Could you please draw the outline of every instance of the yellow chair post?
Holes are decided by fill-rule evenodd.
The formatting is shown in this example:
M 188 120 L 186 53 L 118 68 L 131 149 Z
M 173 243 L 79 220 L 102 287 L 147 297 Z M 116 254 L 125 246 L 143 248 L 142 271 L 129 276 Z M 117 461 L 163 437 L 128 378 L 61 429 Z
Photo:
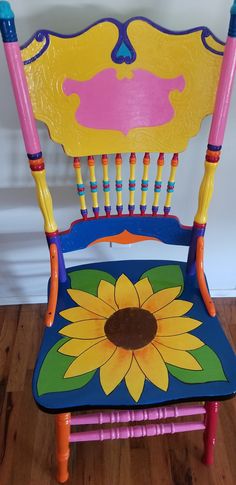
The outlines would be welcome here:
M 141 215 L 145 215 L 146 210 L 147 206 L 147 194 L 149 181 L 148 177 L 150 161 L 150 154 L 146 152 L 143 159 L 143 175 L 141 185 L 141 198 L 140 209 Z
M 120 153 L 117 153 L 115 158 L 116 172 L 116 187 L 117 199 L 116 206 L 117 212 L 119 216 L 122 215 L 123 210 L 122 197 L 122 157 Z
M 205 165 L 205 170 L 199 192 L 198 205 L 198 209 L 194 220 L 196 224 L 206 225 L 209 207 L 213 192 L 214 188 L 214 181 L 215 173 L 220 157 L 220 151 L 212 151 L 208 149 L 206 154 Z
M 57 231 L 57 226 L 56 222 L 54 218 L 53 207 L 51 195 L 47 184 L 46 177 L 44 162 L 42 158 L 35 160 L 29 160 L 32 175 L 35 181 L 36 186 L 36 190 L 38 203 L 42 213 L 44 220 L 44 229 L 47 234 L 53 233 Z
M 159 208 L 159 198 L 162 186 L 162 175 L 164 164 L 164 153 L 160 153 L 157 162 L 157 173 L 154 186 L 154 198 L 152 208 L 152 212 L 153 216 L 157 215 Z
M 83 219 L 87 219 L 87 211 L 85 195 L 85 187 L 83 181 L 81 170 L 81 166 L 79 157 L 75 157 L 74 160 L 74 166 L 76 178 L 77 190 L 79 196 L 81 213 Z
M 164 208 L 164 215 L 168 215 L 171 209 L 171 205 L 172 197 L 174 191 L 175 185 L 175 181 L 176 173 L 179 161 L 178 158 L 178 153 L 174 153 L 174 154 L 171 161 L 171 169 L 167 187 L 167 193 Z
M 187 272 L 190 274 L 194 274 L 196 269 L 196 258 L 198 239 L 204 236 L 207 221 L 209 205 L 213 194 L 214 186 L 214 181 L 215 173 L 220 157 L 220 150 L 211 150 L 208 148 L 206 153 L 205 164 L 205 169 L 204 174 L 199 191 L 198 202 L 198 207 L 197 212 L 195 216 L 193 230 L 192 239 L 189 251 L 187 267 Z M 202 254 L 201 258 L 203 262 L 203 248 L 201 249 Z
M 99 215 L 99 209 L 97 191 L 97 184 L 95 170 L 95 161 L 93 156 L 88 156 L 88 162 L 90 177 L 90 188 L 92 196 L 92 204 L 94 216 L 97 218 Z
M 131 152 L 129 161 L 130 165 L 130 169 L 129 186 L 129 206 L 128 204 L 129 215 L 133 215 L 135 208 L 135 197 L 136 181 L 135 177 L 136 163 L 136 154 Z
M 110 195 L 110 191 L 109 172 L 108 167 L 109 163 L 108 158 L 106 154 L 103 154 L 101 160 L 103 168 L 103 182 L 104 202 L 104 209 L 107 217 L 109 217 L 111 212 Z

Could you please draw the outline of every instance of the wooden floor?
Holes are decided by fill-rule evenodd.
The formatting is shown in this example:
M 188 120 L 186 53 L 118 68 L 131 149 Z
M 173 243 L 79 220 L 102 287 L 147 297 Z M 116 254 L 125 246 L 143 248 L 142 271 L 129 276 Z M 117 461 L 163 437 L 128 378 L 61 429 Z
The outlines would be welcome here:
M 18 306 L 0 307 L 0 411 L 1 415 L 0 428 L 0 485 L 56 485 L 54 477 L 55 471 L 54 439 L 54 418 L 39 411 L 34 403 L 31 393 L 31 381 L 34 364 L 42 332 L 42 319 L 45 309 L 45 305 L 26 305 Z M 214 467 L 208 468 L 200 462 L 202 451 L 202 432 L 142 439 L 72 445 L 70 463 L 71 478 L 68 483 L 72 485 L 187 485 L 195 484 L 204 485 L 236 485 L 236 399 L 222 403 L 221 407 Z M 236 345 L 236 299 L 219 299 L 216 300 L 218 312 L 230 341 Z

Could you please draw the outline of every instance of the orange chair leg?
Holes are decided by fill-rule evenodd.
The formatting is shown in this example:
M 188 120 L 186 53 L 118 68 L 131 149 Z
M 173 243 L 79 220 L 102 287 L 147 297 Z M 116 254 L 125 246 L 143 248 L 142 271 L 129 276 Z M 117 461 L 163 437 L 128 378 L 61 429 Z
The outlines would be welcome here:
M 70 422 L 71 418 L 70 412 L 56 415 L 56 448 L 57 470 L 57 480 L 59 483 L 63 483 L 67 481 L 69 477 L 68 468 L 68 461 L 70 452 L 69 449 Z

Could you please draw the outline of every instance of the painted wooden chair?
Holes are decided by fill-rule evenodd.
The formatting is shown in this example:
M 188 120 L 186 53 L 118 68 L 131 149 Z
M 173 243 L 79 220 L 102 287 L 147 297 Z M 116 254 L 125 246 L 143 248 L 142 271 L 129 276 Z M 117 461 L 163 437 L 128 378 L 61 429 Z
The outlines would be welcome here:
M 102 20 L 76 35 L 63 35 L 40 29 L 21 49 L 18 44 L 13 14 L 8 2 L 0 1 L 0 26 L 27 154 L 44 220 L 51 261 L 48 308 L 45 320 L 46 327 L 33 378 L 33 392 L 36 403 L 42 410 L 56 413 L 58 481 L 64 483 L 68 478 L 69 443 L 93 440 L 120 439 L 204 429 L 204 464 L 212 464 L 216 432 L 218 401 L 236 394 L 236 359 L 216 316 L 214 305 L 209 294 L 203 268 L 204 237 L 208 208 L 213 190 L 215 172 L 220 158 L 236 62 L 236 1 L 232 7 L 229 33 L 226 44 L 220 41 L 204 26 L 183 32 L 171 32 L 144 18 L 133 18 L 123 24 L 113 19 Z M 49 192 L 35 118 L 46 123 L 52 140 L 62 145 L 66 153 L 73 158 L 82 217 L 63 232 L 58 231 Z M 202 118 L 213 113 L 206 156 L 204 177 L 200 188 L 198 208 L 192 227 L 183 226 L 170 212 L 180 151 L 184 151 L 190 138 L 197 134 Z M 148 260 L 108 262 L 65 268 L 63 253 L 85 248 L 100 241 L 132 243 L 147 239 L 157 240 L 167 244 L 189 246 L 188 262 Z M 162 172 L 167 153 L 173 153 L 164 211 L 159 213 L 159 197 L 162 186 Z M 126 188 L 122 180 L 122 153 L 129 153 L 130 166 L 128 211 L 123 206 L 122 195 Z M 140 207 L 135 211 L 136 169 L 137 165 L 136 153 L 144 152 Z M 153 161 L 157 166 L 152 209 L 148 211 L 149 168 Z M 83 183 L 84 160 L 79 159 L 87 155 L 93 213 L 91 218 L 88 190 Z M 103 171 L 104 211 L 98 204 L 97 170 Z M 94 431 L 83 431 L 83 424 L 124 423 L 136 421 L 136 425 L 95 427 Z M 115 166 L 116 214 L 111 206 L 110 176 Z M 70 414 L 75 411 L 92 408 L 100 410 L 95 413 Z M 201 415 L 198 419 L 179 421 L 178 417 Z M 158 423 L 158 419 L 173 418 L 173 422 Z M 108 155 L 117 154 L 109 161 Z

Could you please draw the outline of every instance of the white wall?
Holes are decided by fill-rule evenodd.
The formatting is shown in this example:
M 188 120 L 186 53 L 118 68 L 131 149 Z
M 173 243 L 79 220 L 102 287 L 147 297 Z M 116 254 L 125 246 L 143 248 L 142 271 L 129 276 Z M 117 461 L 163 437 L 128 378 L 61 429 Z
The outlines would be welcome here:
M 34 198 L 34 190 L 19 130 L 19 126 L 2 49 L 0 48 L 0 84 L 1 88 L 0 107 L 0 203 L 0 300 L 1 304 L 45 301 L 45 289 L 49 271 L 48 254 L 42 231 L 42 220 Z M 231 0 L 119 0 L 119 2 L 108 0 L 83 0 L 42 0 L 35 2 L 28 0 L 13 1 L 12 6 L 15 13 L 19 40 L 21 44 L 38 28 L 47 28 L 64 33 L 73 33 L 83 28 L 99 18 L 111 16 L 122 20 L 135 15 L 145 16 L 166 27 L 177 30 L 207 24 L 217 36 L 224 40 L 227 32 Z M 235 115 L 236 97 L 235 87 L 232 102 L 222 159 L 216 177 L 215 192 L 209 214 L 209 226 L 206 236 L 206 261 L 205 265 L 210 287 L 215 295 L 236 296 L 236 262 L 235 251 L 236 229 L 235 219 L 236 191 L 235 187 L 236 139 L 236 119 Z M 47 164 L 48 178 L 55 201 L 57 220 L 61 229 L 66 227 L 68 221 L 78 217 L 78 202 L 74 187 L 74 179 L 71 161 L 65 159 L 61 149 L 48 140 L 46 130 L 40 126 L 41 139 Z M 182 157 L 177 180 L 177 189 L 175 199 L 175 213 L 185 213 L 182 223 L 191 224 L 196 208 L 197 198 L 192 189 L 192 180 L 199 182 L 203 172 L 203 164 L 209 120 L 204 120 L 199 139 L 191 142 L 188 152 Z M 81 253 L 73 253 L 67 258 L 68 264 L 116 258 L 128 259 L 142 256 L 143 249 L 146 258 L 164 257 L 176 259 L 185 257 L 187 251 L 182 248 L 174 248 L 148 242 L 132 246 L 132 248 L 118 247 L 109 248 L 106 244 L 96 246 Z M 188 200 L 187 205 L 180 187 L 189 182 Z

